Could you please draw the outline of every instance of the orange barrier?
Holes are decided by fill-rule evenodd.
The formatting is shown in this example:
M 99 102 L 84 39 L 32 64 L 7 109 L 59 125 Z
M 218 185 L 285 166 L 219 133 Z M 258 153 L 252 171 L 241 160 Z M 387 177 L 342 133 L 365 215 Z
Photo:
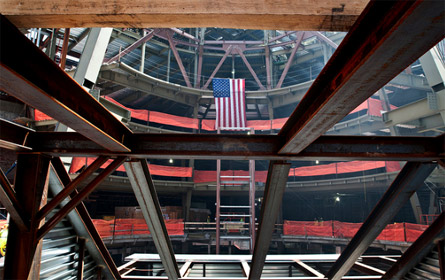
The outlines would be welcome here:
M 399 162 L 371 161 L 352 161 L 350 162 L 343 162 L 320 165 L 292 168 L 290 169 L 289 174 L 290 177 L 317 176 L 326 175 L 341 174 L 371 170 L 379 168 L 385 168 L 387 172 L 392 172 L 401 170 Z M 216 181 L 216 171 L 205 171 L 195 170 L 193 178 L 195 183 L 211 182 Z M 248 176 L 250 172 L 241 170 L 226 170 L 221 172 L 221 176 Z M 267 175 L 267 171 L 255 171 L 255 182 L 266 182 Z M 248 178 L 230 178 L 228 179 L 224 179 L 224 181 L 248 181 Z
M 102 238 L 105 237 L 115 236 L 130 235 L 130 236 L 137 235 L 149 235 L 150 232 L 144 219 L 119 219 L 111 220 L 93 219 L 93 222 L 98 232 Z M 164 220 L 169 235 L 184 235 L 184 224 L 182 219 L 173 219 L 169 220 Z
M 165 166 L 152 164 L 148 164 L 149 170 L 152 175 L 164 176 L 179 177 L 192 177 L 193 173 L 192 167 L 185 167 Z M 73 174 L 80 170 L 80 169 L 86 165 L 88 166 L 92 164 L 96 158 L 92 157 L 84 158 L 86 157 L 73 157 L 73 159 L 70 168 L 69 173 Z M 112 163 L 112 160 L 109 160 L 100 167 L 105 168 Z M 118 171 L 125 172 L 125 167 L 122 165 L 115 170 Z
M 342 162 L 320 165 L 291 168 L 289 172 L 289 177 L 317 176 L 349 173 L 365 171 L 381 168 L 385 168 L 388 173 L 401 170 L 399 162 L 373 161 L 352 161 L 350 162 Z M 148 164 L 151 175 L 192 178 L 195 183 L 211 182 L 216 181 L 216 171 L 207 171 L 195 170 L 194 175 L 192 167 L 179 167 Z M 86 165 L 91 165 L 96 158 L 74 157 L 71 164 L 69 172 L 72 174 L 77 172 Z M 226 170 L 221 172 L 221 176 L 248 176 L 250 172 L 242 170 Z M 255 182 L 266 182 L 267 176 L 267 171 L 255 171 Z M 223 181 L 248 181 L 248 178 L 230 178 Z M 107 167 L 113 160 L 109 160 L 100 167 L 103 168 Z M 122 165 L 116 169 L 118 171 L 125 172 L 125 167 Z
M 134 109 L 126 107 L 110 97 L 106 96 L 105 99 L 116 104 L 117 105 L 131 112 L 131 117 L 142 121 L 151 122 L 173 126 L 194 129 L 199 129 L 199 123 L 201 120 L 201 129 L 208 131 L 215 131 L 215 120 L 207 119 L 203 119 L 203 120 L 179 116 L 159 112 L 140 109 Z M 262 130 L 281 129 L 288 118 L 278 118 L 280 119 L 264 120 L 247 120 L 247 127 L 251 127 L 257 130 Z M 352 111 L 351 110 L 350 114 L 366 110 L 368 115 L 375 116 L 382 116 L 383 107 L 382 105 L 382 101 L 375 99 L 369 98 Z M 36 109 L 35 112 L 35 120 L 38 121 L 53 119 L 51 117 Z M 391 110 L 398 108 L 396 106 L 390 105 Z
M 311 222 L 305 221 L 293 221 L 285 220 L 283 226 L 283 231 L 284 235 L 305 236 L 318 236 L 342 238 L 352 238 L 363 224 L 361 223 L 350 223 L 335 221 L 324 221 L 320 222 L 316 221 Z M 407 223 L 396 223 L 387 225 L 385 228 L 377 238 L 377 240 L 397 241 L 408 242 L 413 242 L 425 231 L 428 226 L 427 225 L 423 225 Z

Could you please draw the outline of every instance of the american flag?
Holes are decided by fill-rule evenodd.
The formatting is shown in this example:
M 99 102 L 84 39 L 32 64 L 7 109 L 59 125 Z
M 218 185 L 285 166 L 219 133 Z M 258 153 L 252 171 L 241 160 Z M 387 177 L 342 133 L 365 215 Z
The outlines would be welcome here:
M 219 79 L 215 78 L 213 81 L 213 92 L 215 100 L 216 114 L 216 118 L 215 129 L 219 128 L 224 130 L 236 130 L 236 128 L 245 128 L 246 126 L 245 94 L 245 83 L 244 79 Z

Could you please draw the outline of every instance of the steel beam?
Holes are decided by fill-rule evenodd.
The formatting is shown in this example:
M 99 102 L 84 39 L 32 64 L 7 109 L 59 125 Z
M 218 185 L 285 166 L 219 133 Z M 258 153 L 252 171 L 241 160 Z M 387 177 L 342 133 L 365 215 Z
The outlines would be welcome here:
M 54 196 L 50 202 L 46 204 L 43 208 L 38 211 L 37 218 L 40 219 L 45 217 L 64 200 L 84 181 L 88 178 L 95 172 L 110 158 L 105 156 L 101 156 L 98 158 L 80 174 L 64 188 L 61 192 Z
M 286 162 L 277 161 L 275 162 L 270 162 L 264 195 L 263 203 L 261 208 L 260 221 L 251 264 L 251 267 L 248 279 L 251 280 L 255 280 L 260 279 L 271 240 L 279 210 L 282 203 L 282 198 L 288 177 L 289 171 L 291 164 Z
M 323 41 L 332 47 L 332 48 L 337 49 L 338 47 L 338 45 L 330 39 L 321 33 L 317 31 L 311 31 L 310 34 L 312 34 L 322 41 Z
M 70 28 L 65 28 L 64 38 L 63 41 L 61 54 L 60 61 L 60 67 L 63 71 L 65 69 L 66 59 L 67 54 L 68 50 L 68 46 L 70 33 Z
M 424 232 L 403 254 L 397 261 L 382 277 L 382 279 L 401 279 L 415 266 L 425 257 L 430 253 L 432 249 L 436 246 L 435 241 L 443 239 L 445 236 L 445 212 L 442 212 L 436 219 Z
M 299 153 L 306 147 L 379 89 L 444 37 L 444 32 L 442 23 L 445 19 L 445 7 L 441 1 L 372 1 L 368 5 L 310 88 L 280 132 L 288 140 L 279 153 Z
M 220 240 L 221 220 L 221 190 L 221 159 L 217 159 L 216 182 L 216 204 L 215 202 L 216 209 L 215 213 L 216 231 L 216 238 L 215 242 L 216 250 L 215 249 L 217 256 L 220 252 Z
M 203 47 L 201 44 L 198 49 L 198 65 L 197 74 L 197 78 L 195 81 L 195 88 L 200 88 L 201 78 L 202 71 L 203 57 Z
M 5 207 L 11 218 L 15 223 L 19 229 L 19 230 L 23 231 L 27 231 L 29 228 L 28 224 L 26 221 L 23 210 L 19 202 L 16 197 L 15 192 L 12 187 L 4 173 L 2 169 L 0 169 L 0 182 L 1 186 L 0 191 L 0 200 L 1 204 Z
M 132 44 L 131 44 L 127 47 L 121 52 L 120 52 L 116 55 L 108 60 L 107 63 L 111 63 L 117 61 L 121 58 L 127 54 L 131 52 L 137 48 L 141 45 L 146 43 L 148 41 L 153 38 L 154 34 L 154 30 L 152 30 L 147 33 L 147 34 L 136 41 Z
M 77 194 L 64 206 L 55 214 L 38 230 L 37 235 L 39 239 L 43 238 L 46 234 L 60 222 L 64 217 L 81 203 L 83 199 L 87 197 L 95 188 L 113 172 L 126 160 L 126 157 L 118 157 L 97 176 L 84 188 Z
M 84 238 L 79 238 L 78 241 L 78 254 L 77 263 L 78 261 L 77 270 L 77 280 L 83 280 L 84 268 L 85 249 L 85 245 L 86 241 Z
M 92 256 L 94 257 L 90 250 L 97 250 L 100 255 L 100 259 L 95 261 L 101 264 L 103 261 L 103 265 L 107 267 L 107 271 L 109 271 L 116 280 L 120 278 L 119 272 L 108 250 L 104 244 L 92 221 L 84 204 L 82 202 L 76 206 L 76 211 L 84 226 L 87 231 L 87 238 L 93 242 L 87 242 L 86 246 Z M 57 178 L 58 184 L 57 185 L 61 188 L 68 185 L 71 181 L 70 177 L 65 168 L 63 163 L 60 158 L 53 158 L 51 162 L 53 170 Z M 70 198 L 74 198 L 78 193 L 75 189 Z M 54 192 L 60 192 L 61 190 L 54 188 Z M 66 200 L 62 202 L 63 207 L 67 202 Z M 98 274 L 98 279 L 102 279 L 99 276 Z M 68 214 L 69 219 L 71 214 Z
M 237 47 L 236 49 L 238 53 L 242 59 L 244 63 L 255 80 L 258 85 L 261 91 L 266 89 L 263 85 L 259 79 L 257 75 L 248 61 L 243 52 L 241 48 Z
M 31 271 L 33 260 L 39 240 L 37 236 L 37 231 L 40 225 L 40 221 L 35 218 L 37 212 L 42 205 L 46 202 L 50 157 L 39 154 L 19 154 L 17 161 L 17 168 L 15 180 L 15 185 L 16 197 L 22 208 L 27 219 L 30 222 L 29 229 L 25 231 L 21 230 L 14 220 L 10 220 L 7 244 L 9 249 L 6 254 L 4 269 L 4 279 L 27 279 Z
M 324 160 L 383 160 L 404 161 L 408 160 L 429 161 L 441 159 L 445 152 L 445 136 L 429 137 L 375 136 L 322 136 L 299 154 L 277 154 L 285 138 L 275 135 L 243 135 L 181 134 L 180 139 L 177 134 L 166 134 L 142 133 L 133 135 L 128 144 L 133 152 L 124 154 L 132 157 L 151 158 L 166 158 L 213 159 L 217 156 L 223 159 L 299 160 L 311 160 L 315 159 Z M 52 155 L 94 156 L 99 155 L 121 155 L 121 153 L 115 153 L 108 151 L 80 134 L 71 132 L 37 132 L 30 135 L 26 144 L 36 152 L 48 153 Z
M 436 164 L 428 163 L 408 162 L 404 167 L 369 215 L 365 221 L 338 259 L 327 274 L 328 278 L 334 280 L 341 279 L 353 266 L 357 259 L 361 256 L 380 233 L 406 203 L 414 192 L 420 187 L 436 166 Z
M 1 15 L 0 22 L 2 47 L 0 51 L 0 89 L 67 125 L 102 146 L 112 151 L 125 152 L 130 151 L 123 144 L 125 137 L 131 135 L 131 131 L 119 121 L 104 107 L 80 86 L 47 56 L 42 52 L 15 27 Z
M 160 206 L 154 185 L 149 172 L 146 159 L 124 163 L 126 171 L 138 202 L 142 210 L 143 215 L 145 219 L 163 265 L 166 273 L 169 279 L 177 280 L 180 276 L 179 270 L 168 234 L 166 228 L 161 211 Z
M 213 78 L 219 70 L 222 65 L 226 59 L 229 54 L 231 53 L 233 46 L 231 45 L 229 46 L 228 46 L 223 57 L 221 59 L 214 70 L 205 84 L 202 88 L 203 90 L 207 89 L 209 85 Z
M 302 41 L 305 36 L 305 32 L 304 31 L 300 33 L 298 38 L 295 42 L 295 45 L 288 59 L 285 67 L 276 86 L 276 88 L 281 88 L 281 87 L 286 76 L 291 65 L 295 55 Z
M 169 33 L 167 35 L 170 47 L 173 53 L 179 67 L 185 82 L 188 87 L 192 87 L 187 73 L 184 66 L 181 58 L 176 48 L 176 46 L 172 39 L 172 35 L 173 34 Z
M 33 149 L 24 145 L 29 134 L 36 131 L 29 128 L 7 120 L 0 118 L 0 129 L 1 133 L 0 140 L 0 147 L 11 150 L 20 151 L 29 151 Z

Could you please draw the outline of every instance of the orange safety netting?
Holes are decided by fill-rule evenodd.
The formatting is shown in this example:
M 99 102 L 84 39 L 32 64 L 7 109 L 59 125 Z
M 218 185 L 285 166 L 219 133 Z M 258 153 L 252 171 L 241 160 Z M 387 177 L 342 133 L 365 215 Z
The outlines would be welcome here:
M 165 166 L 152 164 L 148 164 L 149 170 L 152 175 L 164 176 L 179 177 L 192 177 L 193 173 L 192 167 L 185 167 Z M 73 174 L 80 170 L 80 169 L 86 165 L 88 166 L 92 164 L 96 158 L 90 157 L 87 158 L 83 157 L 73 157 L 73 159 L 70 168 L 69 173 Z M 112 163 L 112 160 L 109 160 L 100 167 L 105 168 Z M 115 170 L 125 172 L 125 167 L 122 165 Z
M 371 161 L 352 161 L 350 162 L 342 162 L 322 165 L 318 165 L 303 167 L 291 168 L 289 172 L 289 177 L 330 175 L 366 171 L 385 167 L 387 172 L 391 172 L 401 170 L 399 162 Z M 216 181 L 216 171 L 205 171 L 195 170 L 194 175 L 194 183 L 211 182 Z M 239 170 L 226 170 L 221 172 L 221 176 L 248 176 L 250 172 Z M 255 182 L 266 182 L 267 176 L 267 171 L 255 171 Z M 248 181 L 248 178 L 224 178 L 223 181 Z
M 150 235 L 145 219 L 119 219 L 111 220 L 93 219 L 93 222 L 97 230 L 101 237 L 119 236 L 126 235 Z M 184 224 L 182 219 L 171 219 L 169 220 L 164 220 L 167 229 L 168 235 L 184 235 Z
M 335 221 L 324 221 L 320 222 L 316 221 L 311 222 L 305 221 L 293 221 L 285 220 L 283 226 L 283 231 L 284 235 L 305 236 L 318 236 L 344 238 L 352 238 L 363 224 L 361 223 L 350 223 Z M 387 225 L 377 238 L 377 240 L 397 241 L 408 242 L 413 242 L 425 231 L 428 226 L 426 225 L 422 225 L 406 223 L 397 223 L 393 224 Z
M 134 109 L 126 107 L 110 97 L 107 96 L 104 98 L 131 112 L 131 117 L 140 120 L 179 127 L 194 129 L 199 129 L 199 119 L 184 117 L 159 112 L 140 109 Z M 281 129 L 288 118 L 278 118 L 280 119 L 264 120 L 247 120 L 247 127 L 251 127 L 257 130 L 262 130 Z M 366 110 L 368 115 L 375 116 L 381 116 L 383 110 L 382 101 L 371 98 L 365 101 L 352 111 L 351 110 L 350 114 L 361 111 Z M 201 129 L 208 131 L 215 131 L 215 120 L 210 120 L 201 120 Z M 35 120 L 37 121 L 53 119 L 36 109 L 35 112 Z M 391 110 L 396 109 L 396 106 L 391 105 Z

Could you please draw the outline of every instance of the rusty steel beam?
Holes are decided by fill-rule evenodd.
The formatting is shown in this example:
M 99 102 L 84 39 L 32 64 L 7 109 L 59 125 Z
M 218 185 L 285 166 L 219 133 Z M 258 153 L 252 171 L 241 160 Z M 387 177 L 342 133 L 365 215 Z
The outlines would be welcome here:
M 338 48 L 338 44 L 337 44 L 327 37 L 321 33 L 317 31 L 310 31 L 309 33 L 315 36 L 320 40 L 323 41 L 332 47 L 332 48 L 336 49 Z
M 192 86 L 189 79 L 181 58 L 176 48 L 176 44 L 175 44 L 172 39 L 172 35 L 169 31 L 167 34 L 167 37 L 169 42 L 170 48 L 172 51 L 179 67 L 187 87 L 192 87 Z
M 225 53 L 219 62 L 214 70 L 205 84 L 202 88 L 202 90 L 203 90 L 207 89 L 209 85 L 213 78 L 219 70 L 222 65 L 226 59 L 229 54 L 231 53 L 233 46 L 234 45 L 229 45 L 231 46 L 228 46 L 225 52 Z
M 286 162 L 278 161 L 272 161 L 269 166 L 268 174 L 266 182 L 266 186 L 264 192 L 264 199 L 261 207 L 260 220 L 257 236 L 253 253 L 250 271 L 248 278 L 250 280 L 260 279 L 261 275 L 269 248 L 275 226 L 275 222 L 277 218 L 279 210 L 281 206 L 285 187 L 287 182 L 289 171 L 291 164 Z
M 280 153 L 299 153 L 306 147 L 343 118 L 350 112 L 438 42 L 444 37 L 445 6 L 442 1 L 371 1 L 346 36 L 336 51 L 310 88 L 278 135 L 286 137 L 286 144 L 281 148 Z
M 36 236 L 40 239 L 42 238 L 55 226 L 71 211 L 79 204 L 81 203 L 83 199 L 89 195 L 95 188 L 122 164 L 126 159 L 126 157 L 118 157 L 109 165 L 97 176 L 84 188 L 77 194 L 61 209 L 55 214 L 39 229 Z
M 34 257 L 39 240 L 37 236 L 37 231 L 40 225 L 40 221 L 35 218 L 38 210 L 46 201 L 46 196 L 48 184 L 50 160 L 50 157 L 39 154 L 19 154 L 17 161 L 17 168 L 14 185 L 17 199 L 20 204 L 29 223 L 29 229 L 25 231 L 20 229 L 14 220 L 10 220 L 7 243 L 8 249 L 6 255 L 4 269 L 4 279 L 27 279 L 31 271 Z
M 29 147 L 26 147 L 25 144 L 28 134 L 35 132 L 35 130 L 29 128 L 7 120 L 0 118 L 0 129 L 1 133 L 0 138 L 0 147 L 11 150 L 20 151 L 28 151 L 33 150 Z
M 120 279 L 120 275 L 118 270 L 108 250 L 102 240 L 94 225 L 84 204 L 82 202 L 75 207 L 79 215 L 88 231 L 91 238 L 94 244 L 98 249 L 103 259 L 109 270 L 113 275 L 115 279 Z M 69 185 L 71 181 L 70 177 L 65 168 L 63 163 L 59 157 L 51 159 L 52 167 L 59 178 L 61 183 L 65 186 Z M 71 198 L 74 198 L 78 193 L 75 189 L 71 195 Z M 101 279 L 99 275 L 97 279 Z
M 366 251 L 369 246 L 405 204 L 411 196 L 423 183 L 437 165 L 432 163 L 408 162 L 403 168 L 380 200 L 374 208 L 358 231 L 354 236 L 345 249 L 326 275 L 329 279 L 334 280 L 340 279 L 349 271 L 360 256 Z
M 0 52 L 0 89 L 72 128 L 110 151 L 125 152 L 130 150 L 123 145 L 124 140 L 132 134 L 130 130 L 118 120 L 102 105 L 97 101 L 29 40 L 3 16 L 0 16 L 0 38 L 2 45 Z
M 201 76 L 202 71 L 203 57 L 203 47 L 201 44 L 198 48 L 198 65 L 197 74 L 197 78 L 195 82 L 195 88 L 200 88 Z
M 72 181 L 59 193 L 39 211 L 37 215 L 37 219 L 42 219 L 45 217 L 65 199 L 77 188 L 77 186 L 88 178 L 95 172 L 107 161 L 109 157 L 104 156 L 100 156 L 89 166 L 80 174 Z
M 147 34 L 136 41 L 132 44 L 130 45 L 121 52 L 120 52 L 116 55 L 108 60 L 107 63 L 111 63 L 117 61 L 119 61 L 122 57 L 136 49 L 141 45 L 152 39 L 154 35 L 154 30 L 152 30 L 147 33 Z
M 85 246 L 86 240 L 83 238 L 79 238 L 78 241 L 78 247 L 79 245 L 77 263 L 78 263 L 77 268 L 77 280 L 82 280 L 85 278 L 83 277 L 84 271 L 84 266 L 85 250 Z
M 0 191 L 0 200 L 1 204 L 5 207 L 11 218 L 16 224 L 20 231 L 25 231 L 29 230 L 28 221 L 27 223 L 25 218 L 23 210 L 19 202 L 16 197 L 15 192 L 12 187 L 4 173 L 0 167 L 0 182 L 1 186 Z
M 163 218 L 155 187 L 150 174 L 146 160 L 142 159 L 137 161 L 127 162 L 124 164 L 129 179 L 149 230 L 153 239 L 156 248 L 163 265 L 165 272 L 169 279 L 176 280 L 180 277 L 180 273 L 174 254 L 171 242 L 169 238 Z
M 289 57 L 285 67 L 276 86 L 276 88 L 281 88 L 281 87 L 291 65 L 295 55 L 302 41 L 305 36 L 305 32 L 304 31 L 298 34 L 299 36 L 295 42 L 295 45 Z
M 60 67 L 63 71 L 65 69 L 66 59 L 67 54 L 68 50 L 69 39 L 70 33 L 70 28 L 65 28 L 64 37 L 63 41 L 61 54 L 60 61 Z
M 279 154 L 278 152 L 284 141 L 283 137 L 275 135 L 247 135 L 183 134 L 179 139 L 177 134 L 160 134 L 142 133 L 133 135 L 132 139 L 128 139 L 128 146 L 132 149 L 132 153 L 123 153 L 131 157 L 146 158 L 166 158 L 213 159 L 217 156 L 223 159 L 248 159 L 281 160 L 381 160 L 406 161 L 408 160 L 425 161 L 437 160 L 444 157 L 445 151 L 445 136 L 429 137 L 383 136 L 322 136 L 299 154 Z M 30 135 L 26 144 L 35 151 L 55 155 L 91 156 L 100 155 L 122 155 L 122 153 L 115 153 L 108 151 L 80 134 L 71 132 L 38 132 Z
M 427 256 L 436 245 L 435 242 L 437 240 L 443 240 L 445 237 L 445 212 L 442 212 L 435 220 L 422 234 L 403 254 L 397 261 L 382 277 L 382 279 L 401 279 L 415 266 L 425 257 Z M 443 247 L 442 249 L 442 255 L 443 253 Z M 443 266 L 441 270 L 442 272 Z
M 238 53 L 242 59 L 244 63 L 255 80 L 258 85 L 261 91 L 266 89 L 263 85 L 259 79 L 257 75 L 248 61 L 244 54 L 242 49 L 238 47 L 236 49 Z

